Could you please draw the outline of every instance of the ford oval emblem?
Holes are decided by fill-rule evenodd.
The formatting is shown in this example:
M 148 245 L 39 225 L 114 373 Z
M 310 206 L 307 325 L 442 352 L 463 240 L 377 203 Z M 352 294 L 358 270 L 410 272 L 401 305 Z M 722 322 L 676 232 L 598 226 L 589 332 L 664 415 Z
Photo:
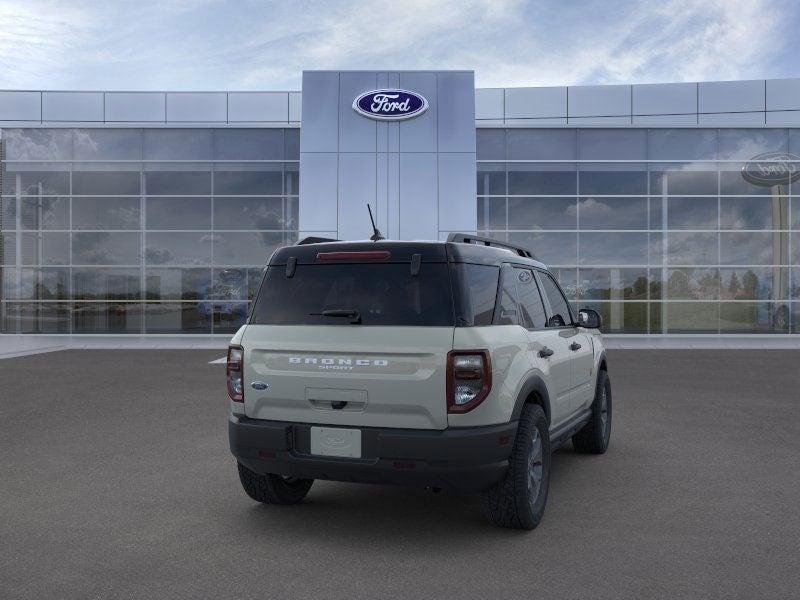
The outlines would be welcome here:
M 269 384 L 264 382 L 259 381 L 255 381 L 251 383 L 251 387 L 254 389 L 259 390 L 265 390 L 269 388 Z
M 420 115 L 428 109 L 428 102 L 423 96 L 411 91 L 399 89 L 382 89 L 366 92 L 356 97 L 352 105 L 354 110 L 363 116 L 374 119 L 391 121 L 407 119 Z
M 785 185 L 800 179 L 800 156 L 783 152 L 771 152 L 758 155 L 747 162 L 742 169 L 742 177 L 752 184 L 767 187 L 777 185 Z

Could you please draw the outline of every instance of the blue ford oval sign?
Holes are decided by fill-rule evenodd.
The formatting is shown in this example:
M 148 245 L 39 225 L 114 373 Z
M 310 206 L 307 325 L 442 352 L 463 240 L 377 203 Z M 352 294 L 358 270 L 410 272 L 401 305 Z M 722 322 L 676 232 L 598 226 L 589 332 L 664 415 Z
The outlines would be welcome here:
M 771 152 L 759 155 L 748 161 L 742 168 L 742 176 L 749 182 L 755 185 L 764 186 L 785 185 L 798 180 L 800 176 L 800 156 L 783 152 Z
M 353 102 L 353 110 L 366 117 L 378 120 L 401 120 L 411 118 L 422 114 L 428 107 L 428 102 L 423 96 L 411 91 L 399 89 L 381 89 L 367 92 L 360 95 Z

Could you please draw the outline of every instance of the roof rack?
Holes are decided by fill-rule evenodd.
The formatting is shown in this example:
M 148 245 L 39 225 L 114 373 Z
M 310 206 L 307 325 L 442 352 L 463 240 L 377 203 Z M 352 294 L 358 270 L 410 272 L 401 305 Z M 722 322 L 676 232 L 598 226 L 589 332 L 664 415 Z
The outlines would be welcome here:
M 536 256 L 529 250 L 523 247 L 489 238 L 477 236 L 469 234 L 459 233 L 450 233 L 447 238 L 447 242 L 458 243 L 462 243 L 487 246 L 501 248 L 509 250 L 520 256 L 536 260 Z
M 336 242 L 341 240 L 330 238 L 320 237 L 314 236 L 308 236 L 298 241 L 295 245 L 303 245 L 319 243 L 332 242 Z

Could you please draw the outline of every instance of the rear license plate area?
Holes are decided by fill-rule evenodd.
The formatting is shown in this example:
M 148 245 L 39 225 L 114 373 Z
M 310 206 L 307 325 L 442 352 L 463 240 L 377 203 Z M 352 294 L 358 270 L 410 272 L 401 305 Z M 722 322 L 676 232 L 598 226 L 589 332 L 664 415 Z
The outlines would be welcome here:
M 361 430 L 357 429 L 350 429 L 312 426 L 310 429 L 310 451 L 312 455 L 351 458 L 362 458 L 361 441 Z

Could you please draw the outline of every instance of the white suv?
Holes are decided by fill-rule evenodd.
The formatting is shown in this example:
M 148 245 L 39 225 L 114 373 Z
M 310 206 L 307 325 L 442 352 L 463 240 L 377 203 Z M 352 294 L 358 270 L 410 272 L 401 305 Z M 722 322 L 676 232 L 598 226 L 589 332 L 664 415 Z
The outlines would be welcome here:
M 275 505 L 301 502 L 315 479 L 356 482 L 405 484 L 470 493 L 483 492 L 488 517 L 498 525 L 532 530 L 540 521 L 546 504 L 552 451 L 570 438 L 578 451 L 599 454 L 607 450 L 611 424 L 611 392 L 598 315 L 593 309 L 574 312 L 553 275 L 525 249 L 473 236 L 453 233 L 446 242 L 344 242 L 309 239 L 273 253 L 246 324 L 235 334 L 228 352 L 227 376 L 230 401 L 229 438 L 243 487 L 254 500 Z

